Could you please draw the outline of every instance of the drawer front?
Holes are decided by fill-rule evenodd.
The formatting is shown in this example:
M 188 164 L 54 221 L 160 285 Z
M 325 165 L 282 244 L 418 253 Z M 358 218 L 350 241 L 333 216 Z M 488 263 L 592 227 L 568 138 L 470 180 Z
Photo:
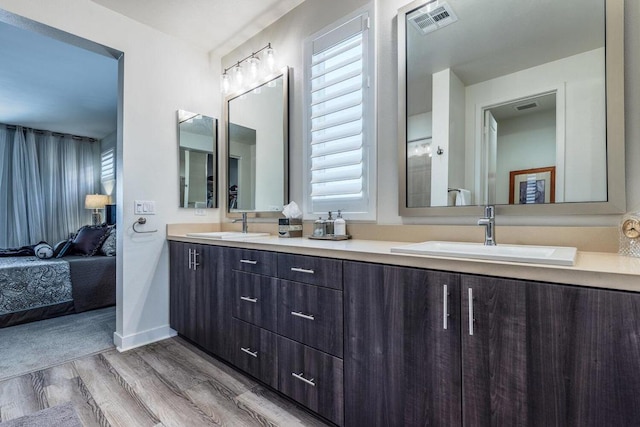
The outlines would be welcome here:
M 275 276 L 277 271 L 277 255 L 272 252 L 252 250 L 229 248 L 229 264 L 231 269 L 241 271 L 272 276 Z
M 277 333 L 339 357 L 343 357 L 343 293 L 339 291 L 290 281 L 279 280 L 278 289 L 278 300 Z
M 283 337 L 278 337 L 278 364 L 279 390 L 299 402 L 326 418 L 339 425 L 344 425 L 344 410 L 343 361 L 339 359 Z
M 233 271 L 233 293 L 234 297 L 233 312 L 233 316 L 240 319 L 260 327 L 274 331 L 276 330 L 276 309 L 277 279 L 270 277 L 249 273 Z
M 284 254 L 278 254 L 278 277 L 289 280 L 337 289 L 342 289 L 342 261 L 332 259 L 307 256 Z
M 277 351 L 277 336 L 266 330 L 252 325 L 234 318 L 232 319 L 233 341 L 234 343 L 232 355 L 234 365 L 258 379 L 275 388 L 278 386 Z

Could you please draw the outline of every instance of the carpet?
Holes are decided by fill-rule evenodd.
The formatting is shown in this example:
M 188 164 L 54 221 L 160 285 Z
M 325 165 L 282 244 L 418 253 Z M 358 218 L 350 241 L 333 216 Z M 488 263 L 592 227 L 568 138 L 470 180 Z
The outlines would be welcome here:
M 49 427 L 53 426 L 58 427 L 83 427 L 82 423 L 79 419 L 73 406 L 71 403 L 67 403 L 49 408 L 18 418 L 0 423 L 1 427 Z
M 113 333 L 115 329 L 115 306 L 106 308 L 75 314 L 0 329 L 0 380 L 2 380 L 57 365 L 113 347 Z

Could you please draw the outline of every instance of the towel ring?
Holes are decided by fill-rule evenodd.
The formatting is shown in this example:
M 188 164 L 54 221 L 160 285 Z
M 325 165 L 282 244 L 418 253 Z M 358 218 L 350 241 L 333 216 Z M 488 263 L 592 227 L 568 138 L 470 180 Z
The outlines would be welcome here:
M 138 224 L 142 225 L 146 224 L 147 221 L 146 218 L 142 217 L 140 217 L 133 223 L 132 228 L 135 233 L 143 234 L 148 233 L 154 233 L 158 231 L 159 230 L 140 231 L 136 230 L 136 225 Z

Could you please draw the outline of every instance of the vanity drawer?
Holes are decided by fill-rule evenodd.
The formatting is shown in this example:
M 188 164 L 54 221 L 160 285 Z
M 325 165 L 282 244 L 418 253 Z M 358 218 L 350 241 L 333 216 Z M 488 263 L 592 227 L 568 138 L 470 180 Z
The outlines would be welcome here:
M 278 277 L 285 279 L 321 286 L 338 289 L 342 289 L 342 261 L 333 259 L 287 254 L 278 254 Z
M 232 352 L 234 365 L 258 379 L 275 388 L 278 386 L 277 353 L 277 336 L 266 330 L 252 325 L 234 318 L 232 320 L 233 342 L 234 343 Z
M 233 293 L 234 297 L 233 312 L 233 316 L 240 319 L 258 326 L 274 331 L 276 330 L 276 308 L 277 286 L 277 279 L 271 277 L 237 271 L 233 271 Z
M 343 357 L 343 293 L 339 291 L 290 281 L 280 280 L 278 286 L 278 298 L 277 333 L 339 357 Z
M 231 269 L 241 271 L 272 276 L 275 276 L 277 271 L 277 254 L 272 252 L 241 249 L 229 249 L 230 253 L 229 260 Z
M 278 366 L 279 390 L 299 402 L 326 418 L 339 425 L 343 425 L 344 421 L 343 360 L 316 350 L 283 337 L 278 337 Z

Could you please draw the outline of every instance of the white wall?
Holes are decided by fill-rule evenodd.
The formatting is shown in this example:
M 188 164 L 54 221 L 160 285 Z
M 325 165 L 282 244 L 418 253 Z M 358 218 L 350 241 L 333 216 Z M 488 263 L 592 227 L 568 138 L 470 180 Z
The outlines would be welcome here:
M 0 8 L 124 52 L 124 83 L 122 145 L 118 147 L 118 241 L 117 344 L 126 348 L 165 336 L 170 332 L 168 326 L 168 259 L 165 224 L 180 222 L 211 222 L 219 220 L 219 210 L 207 210 L 207 216 L 194 216 L 194 210 L 178 209 L 178 159 L 176 121 L 176 110 L 184 109 L 215 117 L 220 117 L 220 98 L 217 85 L 218 65 L 211 67 L 208 54 L 87 0 L 54 0 L 46 1 L 0 0 Z M 133 214 L 134 199 L 156 200 L 157 215 L 148 217 L 148 222 L 143 228 L 147 230 L 158 229 L 154 234 L 134 234 L 131 225 L 138 216 Z

